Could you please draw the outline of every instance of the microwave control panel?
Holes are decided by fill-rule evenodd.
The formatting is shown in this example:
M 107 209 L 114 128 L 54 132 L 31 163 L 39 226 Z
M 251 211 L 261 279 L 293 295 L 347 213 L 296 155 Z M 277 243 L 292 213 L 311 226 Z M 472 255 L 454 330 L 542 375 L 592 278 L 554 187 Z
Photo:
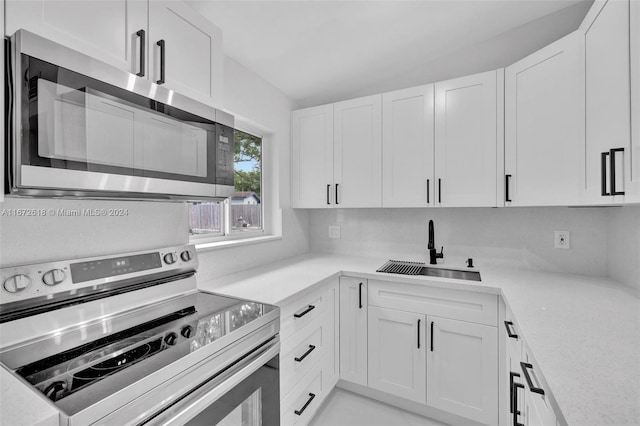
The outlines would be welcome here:
M 230 127 L 219 124 L 216 124 L 216 184 L 234 186 L 234 156 L 235 152 L 234 145 L 234 129 Z

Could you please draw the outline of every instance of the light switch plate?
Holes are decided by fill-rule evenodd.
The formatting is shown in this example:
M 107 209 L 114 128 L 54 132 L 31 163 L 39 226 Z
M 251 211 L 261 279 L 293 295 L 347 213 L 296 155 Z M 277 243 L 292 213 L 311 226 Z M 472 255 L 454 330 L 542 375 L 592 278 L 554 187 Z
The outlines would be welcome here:
M 330 239 L 337 239 L 341 238 L 340 231 L 340 226 L 329 226 L 329 235 L 328 235 Z

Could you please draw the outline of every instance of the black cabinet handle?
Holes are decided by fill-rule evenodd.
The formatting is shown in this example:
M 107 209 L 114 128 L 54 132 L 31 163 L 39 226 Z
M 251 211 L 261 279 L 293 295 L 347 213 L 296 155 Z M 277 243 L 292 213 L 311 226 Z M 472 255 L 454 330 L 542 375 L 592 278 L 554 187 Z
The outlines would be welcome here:
M 303 311 L 304 312 L 294 314 L 295 319 L 296 318 L 300 318 L 302 317 L 313 310 L 316 307 L 313 305 L 308 305 L 308 308 Z
M 513 381 L 513 426 L 524 426 L 524 424 L 518 422 L 518 415 L 522 413 L 517 409 L 518 405 L 517 398 L 518 388 L 524 389 L 524 385 L 521 384 Z
M 509 183 L 512 176 L 513 175 L 507 174 L 505 176 L 505 202 L 509 202 L 513 201 L 509 198 Z
M 299 357 L 295 357 L 294 359 L 296 362 L 300 362 L 304 360 L 314 349 L 315 351 L 316 346 L 312 345 L 309 345 L 309 348 L 303 355 Z
M 611 195 L 610 193 L 606 191 L 606 170 L 607 156 L 610 154 L 607 152 L 602 152 L 601 155 L 601 195 L 603 196 L 607 196 Z
M 624 148 L 610 149 L 610 171 L 611 191 L 611 195 L 623 195 L 626 193 L 623 191 L 616 191 L 615 172 L 615 167 L 616 163 L 615 154 L 617 152 L 624 152 Z
M 339 204 L 338 197 L 338 192 L 339 184 L 336 183 L 335 186 L 335 204 L 337 205 Z
M 513 326 L 513 322 L 509 321 L 504 321 L 505 327 L 507 331 L 507 334 L 509 338 L 513 338 L 517 340 L 518 339 L 518 335 L 517 334 L 512 332 L 511 330 L 511 326 Z
M 514 393 L 515 395 L 514 388 L 514 377 L 520 377 L 520 374 L 512 372 L 510 372 L 510 388 L 509 386 L 510 392 L 510 413 L 514 414 L 514 406 L 517 411 L 517 406 L 514 402 Z
M 362 290 L 363 282 L 359 283 L 359 309 L 361 309 L 363 308 L 362 299 Z
M 433 352 L 433 337 L 434 331 L 433 333 L 434 327 L 434 322 L 432 321 L 430 325 L 430 351 Z
M 441 195 L 442 191 L 441 186 L 441 178 L 438 178 L 438 203 L 442 204 L 441 203 Z
M 309 398 L 307 401 L 300 410 L 294 410 L 294 413 L 297 415 L 301 415 L 316 396 L 314 393 L 309 393 Z
M 145 62 L 146 58 L 146 33 L 144 29 L 141 29 L 135 33 L 140 38 L 140 53 L 139 57 L 140 65 L 140 71 L 135 75 L 142 77 L 145 75 L 145 70 L 146 66 Z
M 160 47 L 160 79 L 155 82 L 159 85 L 166 83 L 165 82 L 165 40 L 161 39 L 163 40 L 159 40 L 156 44 Z
M 546 394 L 542 388 L 538 388 L 533 385 L 531 377 L 530 377 L 528 369 L 532 369 L 533 365 L 529 363 L 521 362 L 520 361 L 521 368 L 524 374 L 526 380 L 531 392 L 537 393 L 542 395 Z
M 427 179 L 427 204 L 431 203 L 430 202 L 430 179 Z
M 417 321 L 417 348 L 420 349 L 420 327 L 421 321 L 419 318 Z
M 327 183 L 326 195 L 326 199 L 327 205 L 330 205 L 330 186 L 332 185 L 328 184 Z

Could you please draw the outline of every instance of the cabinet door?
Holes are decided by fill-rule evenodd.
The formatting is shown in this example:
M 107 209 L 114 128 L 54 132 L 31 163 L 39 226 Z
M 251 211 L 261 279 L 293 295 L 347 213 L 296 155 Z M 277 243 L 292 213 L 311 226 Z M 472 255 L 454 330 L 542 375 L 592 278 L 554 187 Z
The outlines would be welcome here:
M 573 205 L 579 202 L 584 173 L 584 134 L 585 130 L 584 75 L 584 33 L 576 31 L 512 65 L 505 69 L 505 168 L 509 190 L 506 195 L 507 205 Z
M 327 284 L 327 294 L 326 326 L 324 330 L 327 334 L 323 337 L 327 345 L 326 377 L 331 389 L 339 379 L 339 368 L 340 364 L 339 357 L 339 292 L 340 287 L 337 278 Z
M 153 82 L 161 81 L 163 68 L 165 85 L 179 93 L 215 107 L 223 108 L 222 76 L 223 68 L 222 31 L 213 24 L 184 3 L 175 1 L 149 1 L 149 29 L 150 75 Z M 164 48 L 158 44 L 159 41 L 164 41 Z M 164 49 L 164 68 L 161 54 Z
M 382 168 L 381 157 L 381 95 L 375 95 L 341 102 L 334 104 L 334 175 L 336 188 L 335 199 L 335 204 L 340 207 L 381 207 L 381 172 Z
M 340 378 L 347 381 L 366 386 L 367 380 L 367 280 L 343 276 L 340 279 Z
M 434 100 L 433 85 L 426 85 L 383 94 L 382 106 L 383 130 L 382 185 L 383 207 L 422 207 L 434 205 L 434 150 L 433 133 L 434 123 L 433 106 Z
M 640 2 L 636 1 L 630 1 L 630 22 L 631 46 L 630 50 L 631 70 L 631 109 L 632 131 L 631 152 L 628 156 L 631 163 L 629 168 L 631 173 L 631 183 L 628 189 L 629 193 L 625 195 L 625 201 L 630 202 L 640 203 Z
M 6 35 L 11 36 L 19 29 L 25 29 L 132 73 L 142 72 L 140 59 L 142 38 L 135 34 L 140 30 L 147 31 L 147 0 L 39 0 L 31 1 L 9 0 L 6 3 Z
M 425 315 L 402 311 L 370 306 L 368 312 L 368 387 L 375 389 L 424 404 L 426 400 L 426 369 L 425 350 L 426 346 Z
M 624 201 L 624 195 L 603 195 L 630 190 L 631 171 L 630 164 L 623 164 L 623 160 L 627 163 L 631 156 L 630 92 L 629 71 L 629 0 L 593 4 L 591 13 L 597 13 L 596 17 L 585 22 L 586 77 L 586 165 L 584 202 L 590 204 L 618 203 Z M 612 188 L 611 171 L 610 166 L 612 160 L 616 162 L 615 188 Z M 610 149 L 624 149 L 611 160 Z M 606 161 L 602 163 L 603 153 L 609 153 L 603 157 Z
M 497 142 L 497 71 L 488 72 L 437 83 L 435 87 L 435 168 L 436 186 L 438 191 L 436 203 L 440 206 L 496 206 Z
M 427 316 L 428 345 L 427 360 L 427 405 L 471 419 L 487 425 L 495 425 L 498 421 L 498 352 L 497 329 L 494 327 L 436 317 Z
M 507 394 L 509 401 L 503 401 L 499 404 L 500 410 L 506 410 L 505 416 L 510 420 L 514 418 L 514 409 L 519 412 L 515 414 L 519 420 L 525 411 L 521 408 L 525 406 L 523 400 L 524 395 L 522 383 L 524 383 L 520 368 L 520 363 L 522 360 L 522 342 L 517 325 L 515 324 L 512 312 L 507 308 L 503 331 L 498 331 L 503 333 L 503 339 L 505 339 L 506 354 L 505 365 L 505 374 Z M 513 393 L 518 391 L 518 395 L 514 400 Z M 514 388 L 514 382 L 520 385 Z M 515 425 L 515 422 L 509 422 Z
M 335 189 L 333 175 L 333 104 L 292 111 L 292 207 L 297 208 L 308 208 L 331 207 L 335 204 Z

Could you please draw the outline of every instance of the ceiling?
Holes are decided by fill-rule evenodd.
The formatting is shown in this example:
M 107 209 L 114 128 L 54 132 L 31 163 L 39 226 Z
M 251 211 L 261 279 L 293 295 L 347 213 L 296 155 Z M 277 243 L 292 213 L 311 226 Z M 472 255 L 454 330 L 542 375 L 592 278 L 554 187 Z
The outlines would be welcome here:
M 423 1 L 388 0 L 384 1 L 359 0 L 345 1 L 324 0 L 272 1 L 245 1 L 191 0 L 190 4 L 223 30 L 225 54 L 254 72 L 289 96 L 301 107 L 322 104 L 436 81 L 493 69 L 507 65 L 577 28 L 593 0 L 492 0 L 464 1 L 455 0 Z

